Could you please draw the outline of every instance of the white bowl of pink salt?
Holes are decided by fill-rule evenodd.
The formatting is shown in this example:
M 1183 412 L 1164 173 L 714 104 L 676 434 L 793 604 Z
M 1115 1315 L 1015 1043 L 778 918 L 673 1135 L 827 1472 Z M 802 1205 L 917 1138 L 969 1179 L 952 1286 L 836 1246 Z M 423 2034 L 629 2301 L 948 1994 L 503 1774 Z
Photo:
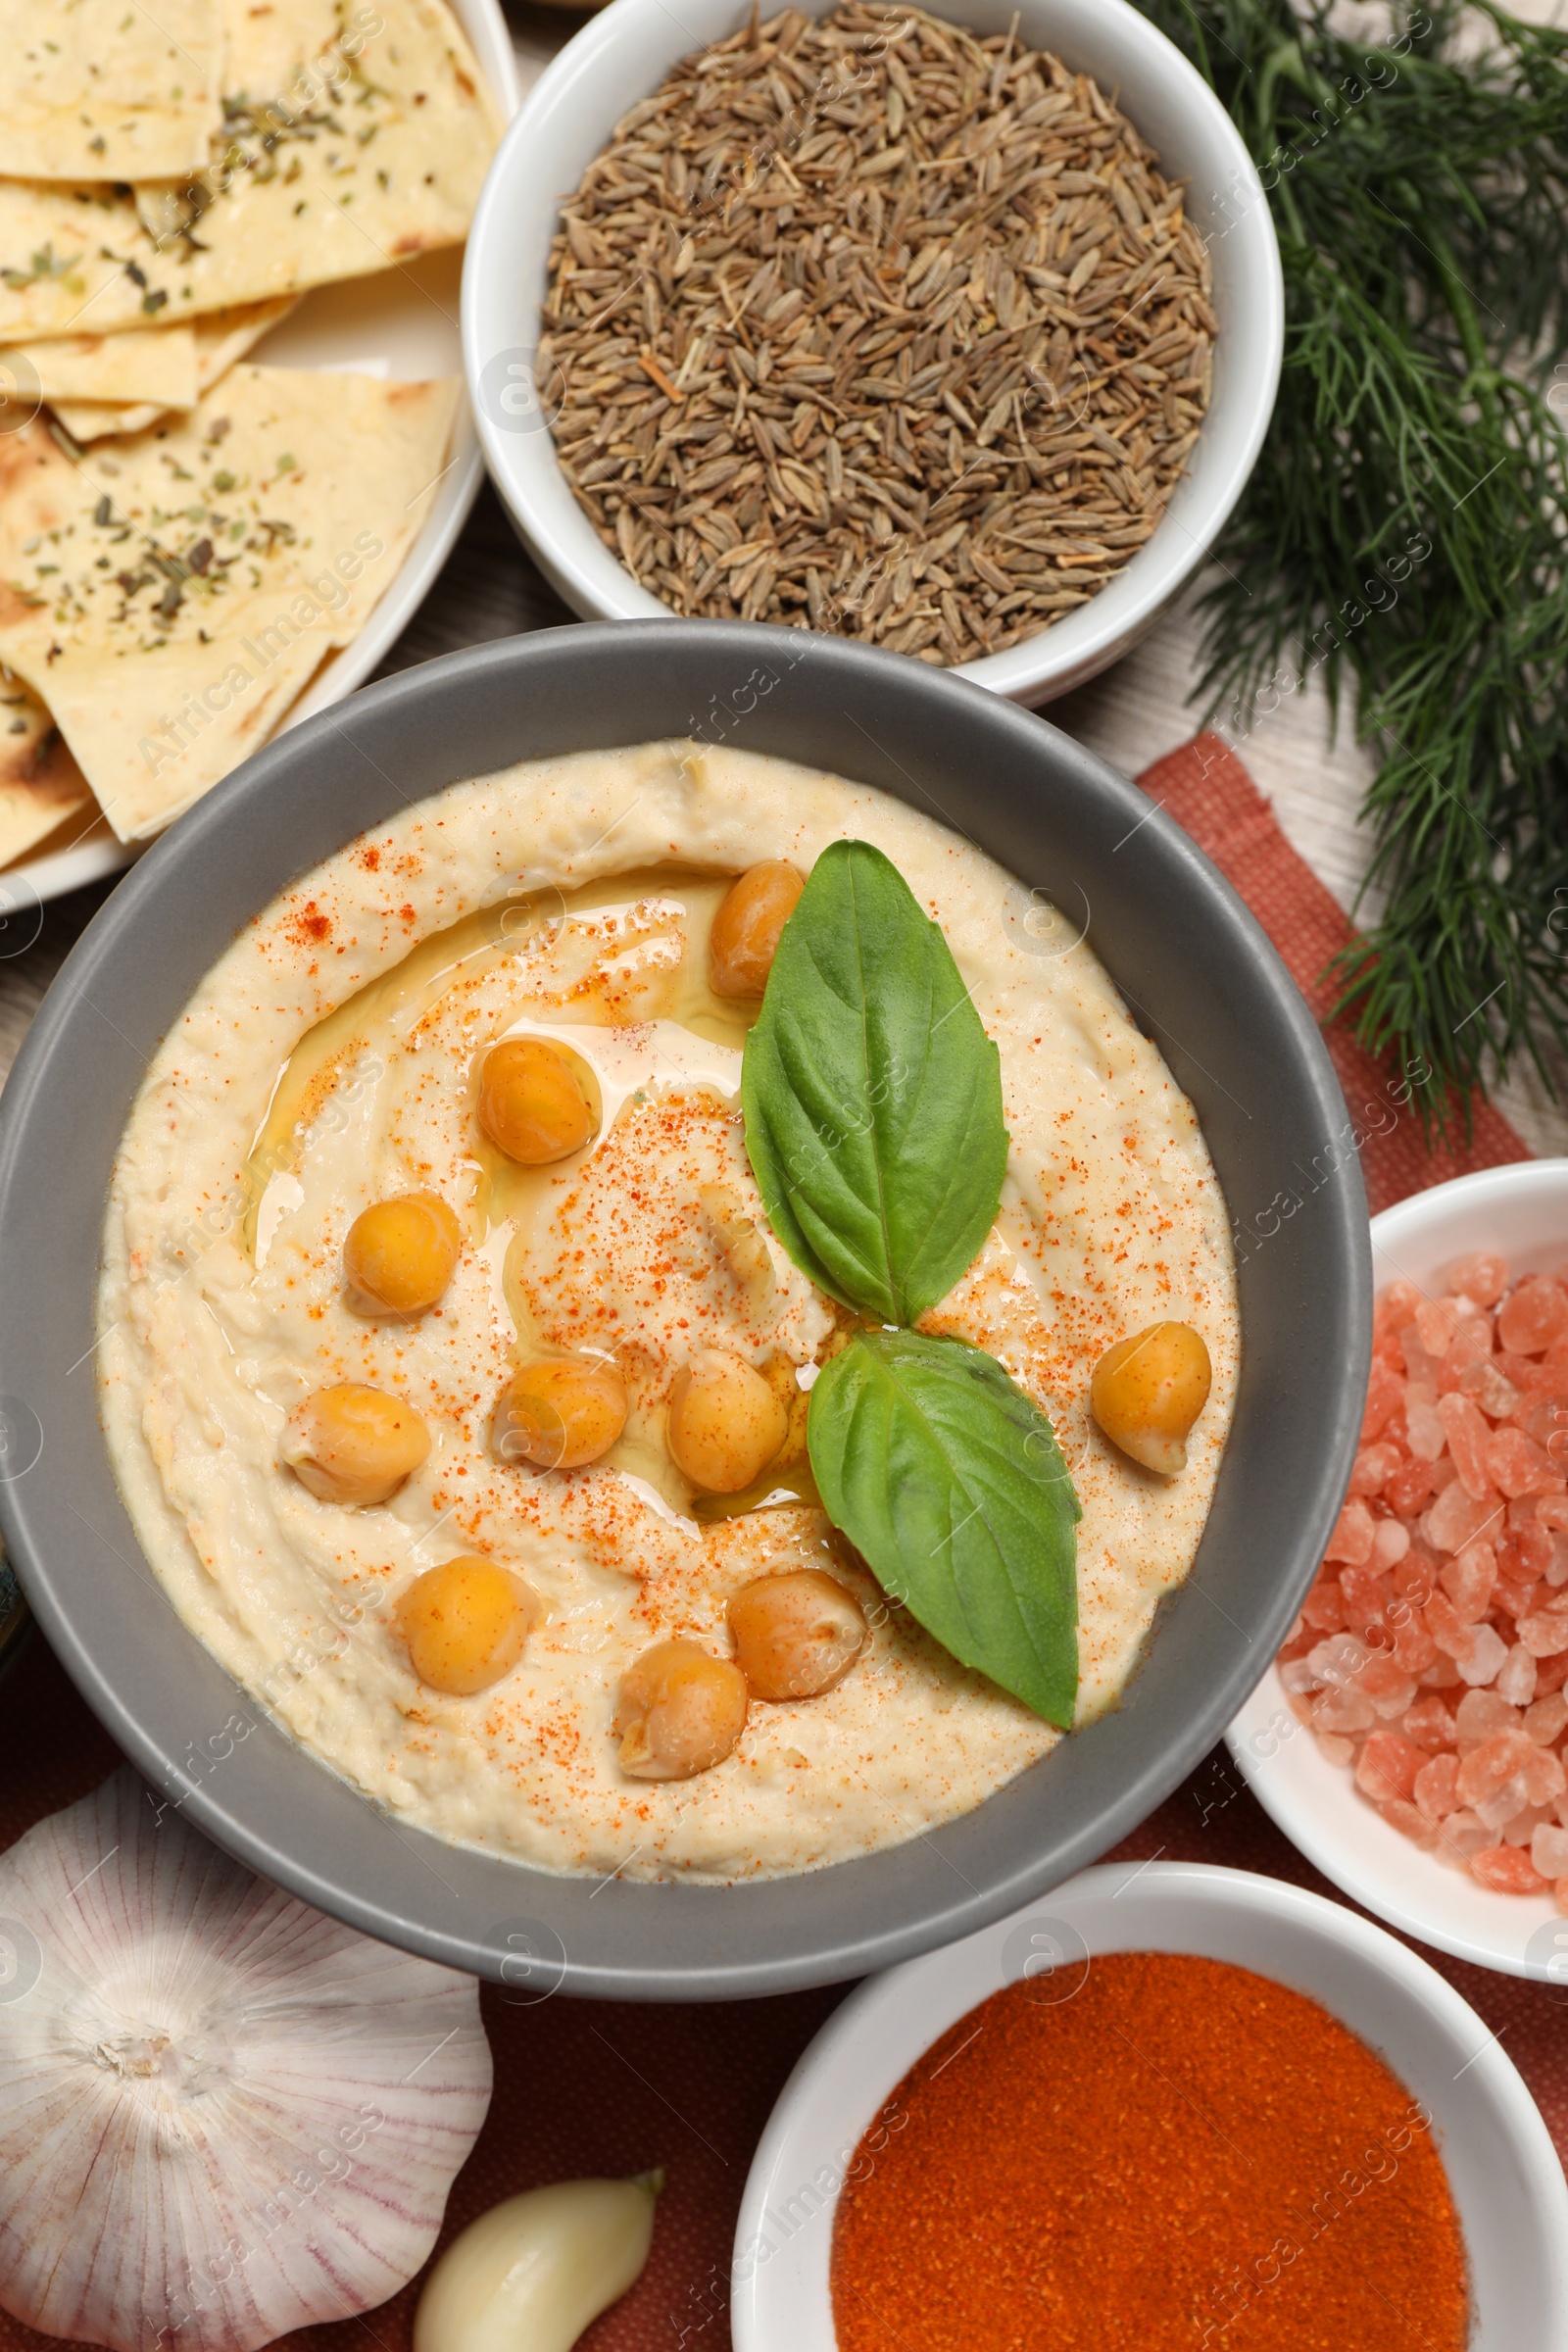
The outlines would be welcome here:
M 1385 1920 L 1440 1949 L 1490 1968 L 1568 1984 L 1568 1158 L 1525 1162 L 1457 1179 L 1407 1200 L 1374 1219 L 1375 1345 L 1361 1443 L 1346 1500 L 1316 1580 L 1277 1659 L 1230 1729 L 1229 1744 L 1256 1795 L 1297 1845 L 1342 1889 Z

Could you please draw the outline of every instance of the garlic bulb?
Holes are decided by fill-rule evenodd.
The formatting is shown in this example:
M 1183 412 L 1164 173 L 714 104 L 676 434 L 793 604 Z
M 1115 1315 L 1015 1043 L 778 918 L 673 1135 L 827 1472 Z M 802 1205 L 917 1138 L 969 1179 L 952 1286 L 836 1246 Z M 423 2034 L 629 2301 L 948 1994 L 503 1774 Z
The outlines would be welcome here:
M 526 2191 L 496 2206 L 466 2228 L 444 2253 L 422 2290 L 415 2322 L 414 2352 L 567 2352 L 594 2319 L 630 2288 L 647 2262 L 662 2173 L 622 2180 L 577 2180 Z
M 452 2180 L 483 2123 L 493 2076 L 473 1980 L 384 1946 L 313 1911 L 220 1853 L 123 1769 L 87 1799 L 32 1829 L 0 1862 L 0 2307 L 46 2332 L 136 2352 L 249 2352 L 293 2328 L 370 2309 L 406 2283 L 431 2251 Z

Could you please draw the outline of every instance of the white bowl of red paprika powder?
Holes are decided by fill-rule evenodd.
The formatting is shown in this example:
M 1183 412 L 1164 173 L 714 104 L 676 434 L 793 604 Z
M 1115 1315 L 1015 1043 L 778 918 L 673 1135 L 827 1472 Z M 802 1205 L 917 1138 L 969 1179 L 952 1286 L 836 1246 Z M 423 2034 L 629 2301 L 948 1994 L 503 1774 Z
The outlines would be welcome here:
M 758 2148 L 738 2221 L 730 2302 L 735 2352 L 992 2352 L 1025 2342 L 1077 2352 L 1127 2341 L 1143 2352 L 1298 2352 L 1332 2342 L 1338 2352 L 1568 2352 L 1568 2186 L 1540 2111 L 1483 2021 L 1429 1965 L 1349 1909 L 1262 1876 L 1187 1864 L 1099 1865 L 984 1933 L 866 1981 L 836 2012 L 795 2068 Z

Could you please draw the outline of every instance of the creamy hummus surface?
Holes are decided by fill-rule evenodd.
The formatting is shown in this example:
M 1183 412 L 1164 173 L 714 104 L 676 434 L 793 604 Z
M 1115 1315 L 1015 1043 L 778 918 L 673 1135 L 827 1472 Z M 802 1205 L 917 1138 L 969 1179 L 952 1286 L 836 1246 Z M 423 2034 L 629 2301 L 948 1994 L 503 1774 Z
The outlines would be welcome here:
M 1191 1568 L 1212 1493 L 1234 1396 L 1240 1341 L 1226 1209 L 1193 1110 L 1074 929 L 957 835 L 875 790 L 762 757 L 664 744 L 539 761 L 455 787 L 359 839 L 269 906 L 213 968 L 154 1060 L 127 1127 L 112 1183 L 100 1301 L 102 1405 L 116 1470 L 145 1551 L 185 1623 L 295 1738 L 394 1815 L 447 1838 L 560 1872 L 731 1881 L 809 1869 L 900 1841 L 971 1809 L 1063 1736 L 944 1651 L 880 1592 L 817 1508 L 799 1440 L 813 1367 L 847 1320 L 772 1241 L 745 1153 L 738 1092 L 748 1007 L 710 993 L 707 933 L 731 878 L 764 858 L 809 866 L 836 838 L 877 844 L 940 923 L 1001 1060 L 1010 1151 L 1000 1217 L 975 1265 L 921 1325 L 989 1348 L 1052 1418 L 1078 1493 L 1082 1722 L 1115 1702 L 1159 1600 Z M 873 1634 L 839 1687 L 807 1700 L 756 1704 L 735 1752 L 691 1780 L 657 1784 L 623 1776 L 611 1727 L 619 1676 L 652 1644 L 678 1634 L 727 1655 L 726 1599 L 761 1572 L 819 1565 L 859 1594 Z M 417 1681 L 392 1613 L 416 1576 L 455 1555 L 477 1553 L 516 1569 L 547 1604 L 517 1665 L 476 1696 L 444 1696 Z M 662 1442 L 670 1382 L 702 1347 L 723 1347 L 766 1371 L 794 1399 L 791 1445 L 759 1494 L 696 1497 Z M 1180 1476 L 1160 1479 L 1115 1451 L 1088 1416 L 1090 1372 L 1111 1343 L 1165 1317 L 1190 1321 L 1207 1341 L 1215 1381 Z M 318 1499 L 278 1458 L 285 1419 L 311 1392 L 354 1381 L 416 1405 L 432 1434 L 429 1457 L 388 1503 L 359 1508 Z M 624 1434 L 602 1461 L 568 1472 L 497 1457 L 494 1404 L 522 1358 L 568 1350 L 615 1357 L 631 1401 Z M 570 1049 L 598 1096 L 599 1133 L 574 1156 L 539 1169 L 507 1162 L 474 1127 L 478 1060 L 509 1036 L 549 1038 Z M 344 1236 L 369 1203 L 417 1189 L 441 1194 L 464 1228 L 459 1268 L 439 1305 L 406 1321 L 368 1316 L 344 1293 Z M 725 1239 L 754 1219 L 771 1262 L 741 1279 Z

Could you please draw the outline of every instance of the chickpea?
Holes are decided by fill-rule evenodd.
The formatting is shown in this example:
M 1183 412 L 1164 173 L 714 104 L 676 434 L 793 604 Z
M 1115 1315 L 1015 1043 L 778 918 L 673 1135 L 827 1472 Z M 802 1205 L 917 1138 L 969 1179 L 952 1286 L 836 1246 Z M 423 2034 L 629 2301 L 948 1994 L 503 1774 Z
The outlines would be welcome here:
M 529 1167 L 552 1163 L 580 1149 L 591 1137 L 595 1124 L 593 1110 L 570 1061 L 559 1049 L 539 1039 L 507 1039 L 490 1050 L 484 1061 L 476 1109 L 477 1122 L 487 1137 L 509 1157 Z
M 1194 1328 L 1177 1320 L 1154 1325 L 1113 1346 L 1098 1362 L 1092 1378 L 1091 1402 L 1095 1419 L 1111 1442 L 1145 1467 L 1171 1477 L 1186 1466 L 1185 1441 L 1208 1399 L 1211 1384 L 1211 1364 L 1204 1341 Z
M 484 1690 L 510 1672 L 521 1655 L 528 1635 L 542 1614 L 539 1597 L 514 1572 L 481 1556 L 461 1554 L 419 1575 L 398 1599 L 393 1621 L 406 1644 L 415 1673 L 425 1686 L 448 1694 L 469 1695 Z
M 710 982 L 714 994 L 727 999 L 762 996 L 783 928 L 805 889 L 804 877 L 785 860 L 765 860 L 751 867 L 733 883 L 714 916 L 710 939 Z
M 612 1732 L 620 1741 L 618 1760 L 622 1772 L 639 1779 L 661 1781 L 684 1779 L 715 1766 L 733 1750 L 746 1725 L 749 1703 L 747 1682 L 739 1667 L 705 1650 L 693 1640 L 673 1639 L 655 1645 L 622 1676 Z
M 614 1446 L 626 1421 L 628 1402 L 624 1382 L 614 1365 L 570 1357 L 533 1363 L 519 1371 L 502 1394 L 496 1416 L 495 1449 L 506 1459 L 525 1459 L 543 1468 L 576 1469 L 598 1458 Z
M 410 1404 L 371 1387 L 349 1384 L 314 1392 L 289 1415 L 280 1446 L 280 1456 L 311 1493 L 322 1500 L 359 1505 L 386 1502 L 428 1455 L 431 1440 L 421 1416 Z
M 824 1571 L 808 1568 L 760 1578 L 737 1590 L 728 1603 L 728 1618 L 738 1663 L 754 1696 L 766 1700 L 800 1699 L 822 1694 L 835 1687 L 849 1672 L 867 1641 L 866 1619 L 856 1596 Z
M 670 1393 L 666 1430 L 668 1448 L 677 1467 L 695 1488 L 713 1494 L 738 1493 L 750 1485 L 783 1446 L 788 1431 L 788 1415 L 766 1379 L 738 1355 L 723 1349 L 708 1348 L 677 1374 Z
M 343 1261 L 347 1281 L 370 1307 L 399 1314 L 416 1314 L 435 1304 L 447 1290 L 458 1261 L 461 1234 L 457 1217 L 447 1203 L 433 1193 L 416 1193 L 375 1202 L 355 1220 L 344 1243 Z

